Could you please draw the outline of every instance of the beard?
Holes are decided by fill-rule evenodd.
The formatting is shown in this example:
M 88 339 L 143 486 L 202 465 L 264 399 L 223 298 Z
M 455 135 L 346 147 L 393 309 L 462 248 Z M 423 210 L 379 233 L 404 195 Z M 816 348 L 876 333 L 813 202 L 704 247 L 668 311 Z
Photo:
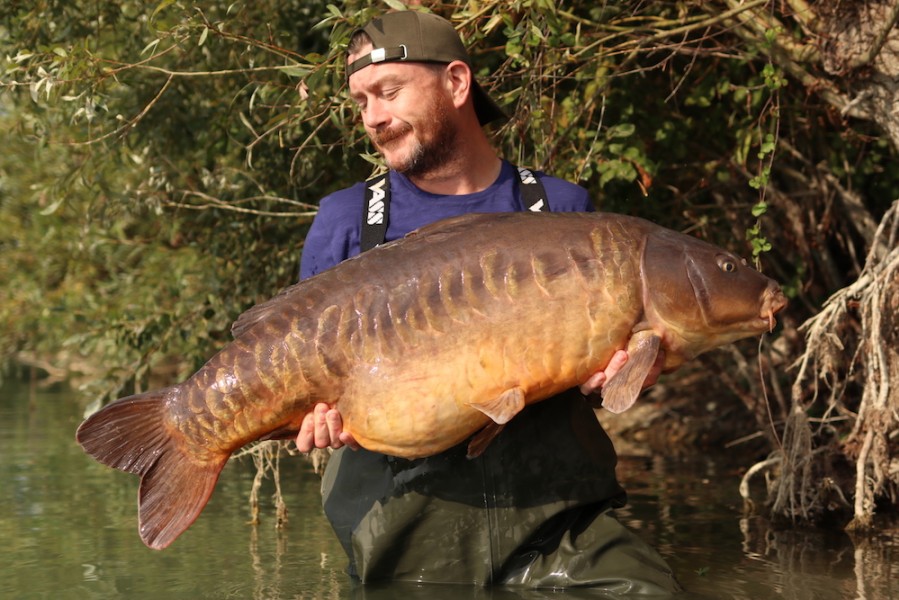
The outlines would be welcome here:
M 425 114 L 430 115 L 426 120 L 419 121 L 415 127 L 407 122 L 398 127 L 373 134 L 372 141 L 385 157 L 388 167 L 409 177 L 424 177 L 445 167 L 454 154 L 457 143 L 457 130 L 451 119 L 448 106 L 449 100 L 436 93 Z M 408 153 L 403 156 L 388 158 L 383 148 L 393 141 L 412 133 L 412 146 Z

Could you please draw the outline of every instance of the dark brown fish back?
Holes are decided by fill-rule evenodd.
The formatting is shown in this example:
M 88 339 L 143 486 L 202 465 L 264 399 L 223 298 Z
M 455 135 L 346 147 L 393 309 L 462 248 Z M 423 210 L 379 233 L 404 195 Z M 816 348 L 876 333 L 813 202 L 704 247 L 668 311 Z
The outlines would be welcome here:
M 346 262 L 340 268 L 317 275 L 295 288 L 295 292 L 325 299 L 333 313 L 319 317 L 316 339 L 326 338 L 328 342 L 319 345 L 330 347 L 333 340 L 352 350 L 343 356 L 350 361 L 388 354 L 390 350 L 431 335 L 459 329 L 459 324 L 478 314 L 502 311 L 526 313 L 527 309 L 516 308 L 524 301 L 549 294 L 555 280 L 570 276 L 591 280 L 589 286 L 608 276 L 597 259 L 593 235 L 600 221 L 594 216 L 560 214 L 552 227 L 547 227 L 545 219 L 531 220 L 521 213 L 495 215 L 467 215 L 426 227 L 402 240 Z M 480 236 L 470 236 L 470 230 L 478 225 Z M 288 304 L 293 301 L 287 293 L 280 301 Z

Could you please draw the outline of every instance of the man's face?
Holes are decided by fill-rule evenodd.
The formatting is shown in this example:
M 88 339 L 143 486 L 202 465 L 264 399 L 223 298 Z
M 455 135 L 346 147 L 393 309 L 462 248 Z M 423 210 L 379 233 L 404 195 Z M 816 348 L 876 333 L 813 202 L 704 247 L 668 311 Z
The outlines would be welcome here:
M 350 96 L 359 108 L 366 131 L 390 168 L 412 177 L 426 175 L 444 164 L 453 153 L 456 142 L 455 109 L 441 68 L 419 63 L 385 62 L 368 66 L 354 73 L 349 79 Z M 370 46 L 347 58 L 350 62 L 370 52 Z

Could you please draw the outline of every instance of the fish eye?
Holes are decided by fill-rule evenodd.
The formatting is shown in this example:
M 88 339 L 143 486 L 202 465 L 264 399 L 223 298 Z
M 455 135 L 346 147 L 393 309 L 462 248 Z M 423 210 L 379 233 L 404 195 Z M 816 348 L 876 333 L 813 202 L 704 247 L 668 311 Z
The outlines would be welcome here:
M 738 267 L 736 260 L 728 256 L 720 256 L 718 259 L 718 265 L 721 270 L 726 273 L 731 273 L 736 271 Z

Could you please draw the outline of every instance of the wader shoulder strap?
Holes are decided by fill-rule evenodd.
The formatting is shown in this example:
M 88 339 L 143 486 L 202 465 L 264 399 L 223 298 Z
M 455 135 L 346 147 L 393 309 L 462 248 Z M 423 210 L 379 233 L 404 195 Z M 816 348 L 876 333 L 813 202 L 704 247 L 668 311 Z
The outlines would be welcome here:
M 521 198 L 523 207 L 526 211 L 537 212 L 550 211 L 547 195 L 544 186 L 536 175 L 528 169 L 519 166 L 517 170 L 519 174 L 521 184 L 520 187 Z
M 366 180 L 366 195 L 363 207 L 362 224 L 360 244 L 361 252 L 369 250 L 384 242 L 388 225 L 390 197 L 389 180 L 389 172 Z
M 363 207 L 362 224 L 360 246 L 362 252 L 369 250 L 384 242 L 388 225 L 390 200 L 389 173 L 385 173 L 366 181 L 366 195 Z M 520 192 L 523 209 L 532 212 L 550 211 L 547 195 L 544 187 L 537 176 L 529 169 L 517 167 L 520 180 Z

